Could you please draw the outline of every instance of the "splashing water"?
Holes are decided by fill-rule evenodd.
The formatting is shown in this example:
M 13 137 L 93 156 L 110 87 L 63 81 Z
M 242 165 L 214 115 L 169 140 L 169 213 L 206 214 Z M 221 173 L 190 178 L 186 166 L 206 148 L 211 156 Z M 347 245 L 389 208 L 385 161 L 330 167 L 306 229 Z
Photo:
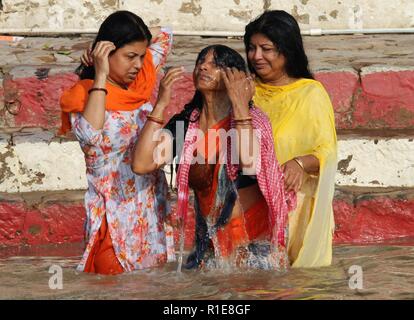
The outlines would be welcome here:
M 306 269 L 291 269 L 285 273 L 261 270 L 217 270 L 205 271 L 184 269 L 179 275 L 176 271 L 176 263 L 170 263 L 160 268 L 137 271 L 115 276 L 104 276 L 77 272 L 75 268 L 83 251 L 82 246 L 44 247 L 40 249 L 33 248 L 14 250 L 0 250 L 0 299 L 414 299 L 414 247 L 405 245 L 385 246 L 335 246 L 333 263 L 330 267 Z M 62 269 L 63 289 L 50 289 L 49 281 L 52 274 L 48 272 L 52 265 L 59 265 Z M 351 289 L 350 282 L 353 274 L 348 271 L 353 264 L 362 268 L 362 289 Z
M 180 236 L 179 252 L 178 261 L 177 272 L 180 273 L 182 272 L 182 265 L 184 252 L 185 234 L 185 230 L 184 223 L 181 223 L 180 233 L 179 237 Z

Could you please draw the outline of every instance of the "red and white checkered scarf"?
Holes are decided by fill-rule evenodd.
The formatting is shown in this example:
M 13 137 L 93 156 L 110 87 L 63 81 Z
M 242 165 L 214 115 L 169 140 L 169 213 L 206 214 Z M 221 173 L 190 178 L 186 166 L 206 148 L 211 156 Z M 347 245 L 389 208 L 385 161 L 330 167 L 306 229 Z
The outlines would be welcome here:
M 250 109 L 253 128 L 257 130 L 260 148 L 256 170 L 258 183 L 260 189 L 266 201 L 269 208 L 269 221 L 272 232 L 272 243 L 276 245 L 286 247 L 285 233 L 287 225 L 288 213 L 296 207 L 296 194 L 293 192 L 286 192 L 284 186 L 284 175 L 276 158 L 272 131 L 270 122 L 266 115 L 256 107 Z M 177 176 L 178 194 L 177 209 L 177 213 L 185 225 L 187 216 L 189 195 L 189 173 L 198 136 L 199 128 L 199 110 L 195 109 L 190 116 L 190 123 L 185 138 L 178 169 Z M 231 180 L 235 181 L 239 168 L 238 164 L 231 164 L 231 151 L 230 144 L 228 144 L 227 153 L 227 173 Z M 230 127 L 234 128 L 235 124 L 231 116 Z

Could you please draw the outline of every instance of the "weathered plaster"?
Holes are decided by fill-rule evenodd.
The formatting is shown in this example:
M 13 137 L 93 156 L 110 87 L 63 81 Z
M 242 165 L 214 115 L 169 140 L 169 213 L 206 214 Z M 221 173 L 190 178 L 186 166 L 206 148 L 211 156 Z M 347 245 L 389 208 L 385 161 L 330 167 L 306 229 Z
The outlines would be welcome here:
M 143 18 L 147 23 L 152 24 L 170 25 L 176 30 L 203 31 L 207 30 L 228 31 L 243 31 L 245 24 L 266 9 L 280 9 L 285 10 L 297 18 L 303 31 L 311 28 L 334 29 L 361 28 L 395 28 L 414 27 L 414 0 L 404 0 L 389 1 L 381 0 L 367 0 L 363 1 L 351 0 L 336 1 L 314 0 L 265 0 L 261 1 L 253 0 L 235 0 L 231 1 L 213 0 L 139 0 L 80 0 L 68 2 L 63 0 L 34 0 L 26 1 L 2 0 L 2 8 L 0 8 L 0 28 L 21 28 L 48 29 L 52 31 L 68 29 L 96 29 L 106 16 L 117 10 L 132 10 Z
M 0 192 L 19 192 L 50 191 L 86 189 L 85 166 L 83 155 L 78 143 L 74 141 L 59 142 L 48 132 L 40 130 L 34 133 L 19 133 L 13 135 L 13 144 L 9 144 L 10 138 L 5 135 L 0 142 Z M 387 187 L 414 187 L 414 140 L 406 138 L 395 139 L 349 138 L 345 140 L 339 140 L 338 167 L 336 181 L 338 186 Z M 169 172 L 170 166 L 166 166 L 165 171 Z

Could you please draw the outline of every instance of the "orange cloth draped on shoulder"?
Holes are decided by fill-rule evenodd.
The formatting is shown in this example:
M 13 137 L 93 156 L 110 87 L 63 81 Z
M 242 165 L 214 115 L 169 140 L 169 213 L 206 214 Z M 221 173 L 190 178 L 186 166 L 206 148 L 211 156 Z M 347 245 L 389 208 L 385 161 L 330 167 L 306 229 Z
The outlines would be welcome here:
M 96 273 L 109 275 L 113 275 L 123 273 L 123 268 L 119 262 L 115 254 L 106 218 L 106 216 L 104 216 L 94 244 L 91 250 L 84 268 L 84 272 L 92 273 Z
M 128 90 L 123 89 L 107 82 L 106 87 L 108 91 L 106 98 L 106 110 L 129 111 L 133 111 L 149 101 L 156 83 L 156 72 L 151 51 L 147 48 L 142 68 L 133 82 L 128 86 Z M 65 135 L 71 128 L 69 114 L 73 112 L 82 112 L 86 106 L 88 95 L 88 90 L 92 88 L 94 80 L 89 79 L 85 79 L 79 81 L 71 88 L 63 92 L 60 102 L 62 113 L 62 125 L 59 134 Z
M 269 210 L 265 200 L 261 199 L 253 205 L 239 217 L 232 218 L 223 228 L 218 230 L 217 235 L 218 243 L 223 257 L 227 257 L 231 255 L 237 247 L 259 237 L 270 238 L 268 211 Z M 218 176 L 220 165 L 216 164 L 214 168 L 213 180 L 209 194 L 195 191 L 199 202 L 200 210 L 205 218 L 209 213 L 209 210 L 213 205 L 218 185 Z M 204 156 L 207 164 L 207 159 L 211 159 L 215 156 L 217 157 L 220 150 L 218 147 L 219 141 L 218 136 L 214 145 L 215 149 L 212 151 L 212 145 L 208 143 L 208 134 L 205 134 L 203 144 L 204 142 L 205 150 Z M 217 130 L 221 129 L 230 130 L 230 117 L 227 117 L 222 120 L 213 126 L 210 130 Z

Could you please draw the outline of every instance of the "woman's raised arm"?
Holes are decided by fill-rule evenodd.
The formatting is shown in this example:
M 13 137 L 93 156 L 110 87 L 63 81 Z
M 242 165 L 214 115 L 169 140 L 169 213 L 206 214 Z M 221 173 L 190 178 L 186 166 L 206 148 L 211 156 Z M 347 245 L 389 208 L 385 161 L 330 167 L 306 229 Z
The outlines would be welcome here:
M 170 103 L 173 83 L 174 83 L 182 78 L 183 67 L 169 68 L 169 70 L 161 81 L 159 93 L 157 102 L 153 110 L 149 116 L 139 136 L 134 149 L 131 167 L 133 172 L 137 174 L 144 174 L 149 173 L 159 168 L 171 160 L 172 148 L 172 140 L 168 134 L 162 134 L 161 130 L 164 125 L 163 115 L 165 110 Z

